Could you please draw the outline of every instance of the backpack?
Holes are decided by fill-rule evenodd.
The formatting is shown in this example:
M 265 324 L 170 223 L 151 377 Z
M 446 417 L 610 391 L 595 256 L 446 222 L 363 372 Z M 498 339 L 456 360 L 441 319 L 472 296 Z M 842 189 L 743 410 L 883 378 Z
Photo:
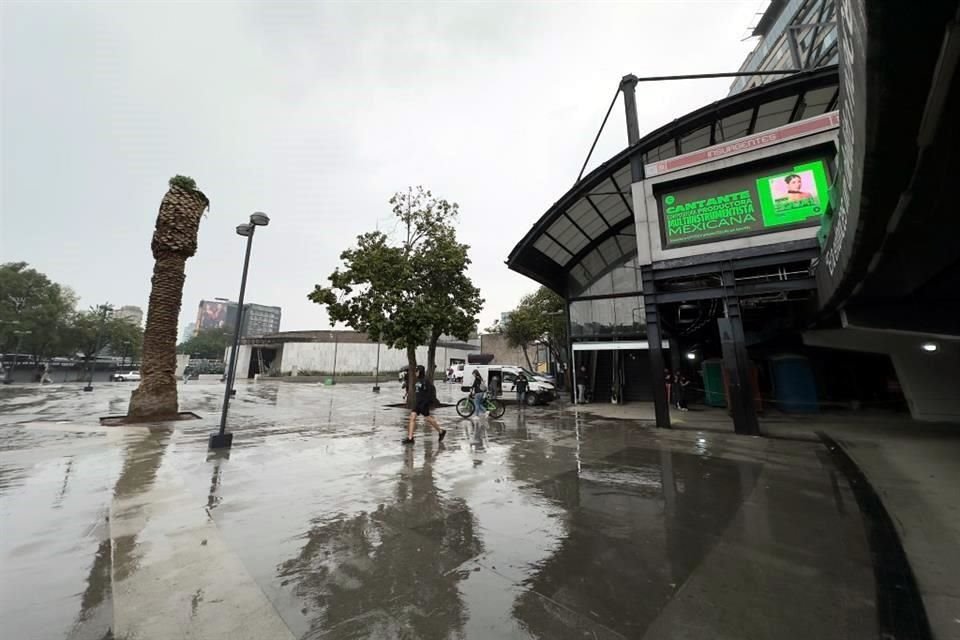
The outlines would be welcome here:
M 486 383 L 482 380 L 480 380 L 479 387 L 479 392 L 483 393 L 487 392 L 487 387 Z

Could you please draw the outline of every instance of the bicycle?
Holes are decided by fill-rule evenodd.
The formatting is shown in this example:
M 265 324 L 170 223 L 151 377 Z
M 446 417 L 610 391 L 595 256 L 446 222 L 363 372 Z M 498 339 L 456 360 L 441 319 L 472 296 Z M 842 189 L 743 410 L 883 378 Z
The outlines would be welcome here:
M 483 401 L 483 406 L 492 418 L 499 418 L 505 413 L 505 406 L 503 402 L 498 399 L 487 396 Z M 472 393 L 457 402 L 456 410 L 459 415 L 464 418 L 470 417 L 475 413 L 474 394 Z

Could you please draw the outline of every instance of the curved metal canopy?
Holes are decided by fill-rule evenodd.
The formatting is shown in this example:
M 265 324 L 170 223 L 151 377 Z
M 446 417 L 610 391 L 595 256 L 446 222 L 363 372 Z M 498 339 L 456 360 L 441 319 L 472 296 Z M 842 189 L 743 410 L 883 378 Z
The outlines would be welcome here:
M 510 253 L 507 262 L 509 268 L 527 276 L 564 296 L 572 290 L 583 290 L 601 276 L 636 255 L 636 235 L 631 197 L 631 158 L 639 155 L 643 165 L 736 139 L 831 111 L 837 103 L 838 74 L 835 66 L 798 74 L 723 99 L 688 114 L 652 132 L 599 166 L 578 182 L 539 219 Z

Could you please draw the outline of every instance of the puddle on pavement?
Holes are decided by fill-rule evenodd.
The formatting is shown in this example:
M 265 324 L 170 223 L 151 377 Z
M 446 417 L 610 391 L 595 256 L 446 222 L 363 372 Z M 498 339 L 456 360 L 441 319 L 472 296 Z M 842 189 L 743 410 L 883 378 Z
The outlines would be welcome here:
M 132 431 L 91 448 L 71 452 L 69 444 L 48 453 L 58 465 L 45 476 L 16 458 L 43 455 L 43 439 L 23 440 L 0 456 L 0 504 L 4 517 L 29 518 L 31 496 L 46 496 L 44 530 L 24 521 L 18 539 L 49 539 L 60 520 L 53 510 L 86 524 L 85 543 L 39 549 L 19 559 L 16 578 L 27 587 L 45 584 L 38 576 L 59 565 L 76 603 L 65 626 L 78 634 L 100 634 L 114 617 L 111 584 L 133 581 L 158 552 L 177 553 L 174 540 L 150 527 L 145 496 L 174 477 L 185 492 L 162 516 L 173 526 L 202 512 L 230 554 L 236 555 L 296 638 L 458 637 L 635 638 L 673 616 L 685 621 L 697 610 L 679 591 L 699 593 L 699 602 L 721 601 L 731 589 L 764 609 L 764 590 L 796 604 L 797 612 L 769 613 L 780 628 L 816 609 L 823 621 L 846 616 L 870 627 L 871 582 L 859 582 L 866 552 L 855 510 L 842 507 L 846 489 L 817 456 L 817 445 L 776 443 L 754 448 L 696 434 L 658 434 L 620 422 L 584 419 L 549 408 L 508 413 L 503 420 L 460 421 L 451 409 L 438 415 L 449 433 L 443 446 L 421 427 L 414 448 L 400 446 L 406 412 L 382 408 L 369 389 L 273 385 L 240 389 L 241 401 L 231 404 L 236 445 L 229 454 L 207 455 L 206 438 L 216 420 L 179 423 L 175 429 Z M 42 621 L 43 594 L 29 601 L 5 593 L 3 615 L 20 612 L 24 633 Z M 192 588 L 183 598 L 185 619 L 200 620 L 210 603 L 205 590 Z M 192 383 L 181 392 L 185 401 L 216 402 L 216 387 Z M 107 389 L 82 401 L 91 417 L 118 392 Z M 761 461 L 768 445 L 780 452 L 778 468 L 769 478 Z M 111 504 L 124 528 L 111 530 L 103 509 Z M 807 622 L 808 637 L 841 637 Z M 851 592 L 868 604 L 848 613 Z M 770 577 L 778 572 L 791 578 L 786 585 Z

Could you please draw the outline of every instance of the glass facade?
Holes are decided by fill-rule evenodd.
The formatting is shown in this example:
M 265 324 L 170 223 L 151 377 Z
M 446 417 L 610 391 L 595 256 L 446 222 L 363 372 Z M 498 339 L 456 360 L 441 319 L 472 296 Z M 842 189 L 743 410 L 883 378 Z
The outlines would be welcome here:
M 755 33 L 762 36 L 753 52 L 749 55 L 741 67 L 741 71 L 765 71 L 799 69 L 807 70 L 837 63 L 839 55 L 836 24 L 838 11 L 836 0 L 790 0 L 784 4 L 774 3 L 770 7 L 781 10 L 775 18 L 765 15 L 762 21 L 771 20 L 762 33 Z M 731 86 L 730 95 L 738 93 L 785 76 L 746 76 L 737 78 Z
M 587 300 L 572 300 L 570 307 L 572 338 L 577 339 L 624 337 L 635 338 L 645 336 L 643 306 L 641 292 L 641 278 L 635 252 L 625 257 L 626 261 L 602 274 L 572 297 L 576 298 L 591 297 Z M 603 298 L 593 298 L 593 296 L 611 296 Z

